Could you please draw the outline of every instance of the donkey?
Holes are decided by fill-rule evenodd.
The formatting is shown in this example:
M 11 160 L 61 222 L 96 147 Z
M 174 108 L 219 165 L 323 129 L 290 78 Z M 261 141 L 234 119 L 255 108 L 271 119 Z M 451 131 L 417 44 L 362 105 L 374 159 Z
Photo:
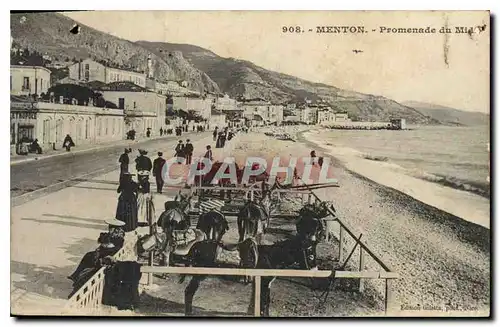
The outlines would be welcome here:
M 238 248 L 243 264 L 244 268 L 255 269 L 275 269 L 292 266 L 298 263 L 301 269 L 317 269 L 316 258 L 316 249 L 317 241 L 321 228 L 321 224 L 317 224 L 317 220 L 310 220 L 307 226 L 306 231 L 289 240 L 278 242 L 271 245 L 260 245 L 251 237 L 246 239 L 238 244 Z M 197 243 L 191 250 L 190 258 L 193 266 L 202 267 L 217 267 L 216 261 L 217 253 L 220 247 L 225 248 L 222 243 L 211 240 Z M 200 283 L 209 276 L 203 275 L 194 275 L 185 290 L 185 316 L 192 316 L 193 298 L 200 285 Z M 271 300 L 270 295 L 270 286 L 275 277 L 262 277 L 261 290 L 261 314 L 269 317 L 269 308 Z M 249 309 L 252 310 L 253 300 Z
M 239 243 L 243 242 L 246 238 L 252 237 L 256 239 L 258 244 L 260 244 L 262 240 L 262 235 L 264 234 L 270 223 L 270 216 L 275 209 L 276 205 L 271 198 L 272 191 L 278 187 L 276 183 L 269 189 L 265 189 L 263 182 L 263 188 L 261 200 L 249 200 L 239 212 L 237 217 L 237 221 L 239 237 Z

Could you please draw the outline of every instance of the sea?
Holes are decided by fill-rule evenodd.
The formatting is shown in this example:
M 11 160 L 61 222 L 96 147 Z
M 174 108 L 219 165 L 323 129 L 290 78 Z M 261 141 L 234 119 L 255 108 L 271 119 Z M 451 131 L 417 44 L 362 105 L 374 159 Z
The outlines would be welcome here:
M 489 125 L 484 126 L 462 127 L 438 126 L 408 126 L 408 130 L 395 131 L 387 130 L 332 130 L 321 134 L 327 145 L 350 148 L 359 151 L 361 156 L 367 160 L 371 160 L 388 162 L 402 167 L 405 174 L 450 187 L 474 193 L 489 198 L 490 194 L 490 154 L 489 150 L 490 142 L 490 132 Z

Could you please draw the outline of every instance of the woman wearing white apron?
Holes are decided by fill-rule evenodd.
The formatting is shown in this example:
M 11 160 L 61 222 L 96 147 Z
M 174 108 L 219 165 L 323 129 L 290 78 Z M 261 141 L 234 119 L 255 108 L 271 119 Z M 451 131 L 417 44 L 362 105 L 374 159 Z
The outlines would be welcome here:
M 150 192 L 149 171 L 138 171 L 138 184 L 139 184 L 137 201 L 138 211 L 138 225 L 143 226 L 149 226 L 150 220 L 154 220 L 154 206 L 152 196 Z

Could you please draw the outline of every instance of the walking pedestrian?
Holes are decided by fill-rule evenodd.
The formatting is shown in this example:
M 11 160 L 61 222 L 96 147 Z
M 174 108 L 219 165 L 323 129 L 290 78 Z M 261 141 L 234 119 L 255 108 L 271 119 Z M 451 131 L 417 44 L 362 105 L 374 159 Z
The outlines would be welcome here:
M 182 140 L 179 140 L 177 146 L 176 144 L 175 152 L 175 156 L 178 157 L 183 157 L 185 156 L 184 149 L 184 143 L 183 145 Z
M 213 141 L 216 141 L 218 134 L 218 128 L 217 126 L 213 132 Z
M 160 136 L 163 136 L 163 128 L 160 128 L 160 132 L 159 130 L 160 133 Z
M 158 158 L 155 159 L 153 163 L 153 175 L 156 179 L 157 191 L 157 193 L 162 194 L 162 190 L 164 183 L 162 172 L 163 172 L 164 165 L 166 164 L 166 160 L 162 158 L 163 153 L 162 152 L 158 152 Z
M 132 179 L 133 175 L 128 172 L 124 173 L 120 179 L 120 184 L 117 190 L 118 193 L 120 193 L 115 218 L 125 223 L 124 230 L 126 232 L 132 231 L 136 229 L 138 224 L 137 217 L 138 212 L 137 209 L 137 199 L 138 185 Z
M 136 165 L 136 170 L 137 172 L 142 171 L 146 171 L 151 172 L 152 168 L 152 163 L 149 157 L 147 157 L 147 151 L 145 150 L 140 149 L 139 151 L 140 155 L 135 159 Z
M 68 134 L 67 134 L 63 142 L 63 148 L 66 148 L 66 151 L 70 152 L 71 147 L 74 147 L 75 145 L 75 144 L 72 139 L 70 135 Z
M 120 176 L 127 172 L 128 172 L 129 163 L 130 161 L 128 155 L 131 151 L 130 147 L 129 149 L 125 148 L 124 153 L 119 157 L 120 169 Z
M 193 146 L 190 142 L 190 139 L 187 139 L 186 144 L 184 148 L 184 151 L 186 159 L 186 164 L 189 165 L 191 164 L 192 156 L 194 151 L 194 147 Z
M 212 146 L 208 145 L 206 147 L 207 150 L 204 156 L 204 158 L 206 158 L 210 160 L 211 161 L 213 161 L 213 157 L 211 147 Z
M 149 128 L 147 128 L 147 130 L 146 134 L 147 138 L 150 138 L 151 134 L 151 129 Z

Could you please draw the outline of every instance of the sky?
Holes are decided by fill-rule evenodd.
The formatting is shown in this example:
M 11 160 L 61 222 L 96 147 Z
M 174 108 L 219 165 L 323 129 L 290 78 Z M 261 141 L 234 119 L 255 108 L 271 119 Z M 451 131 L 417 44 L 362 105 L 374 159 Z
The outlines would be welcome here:
M 489 112 L 490 86 L 489 13 L 484 11 L 454 12 L 379 12 L 297 11 L 97 11 L 93 12 L 66 12 L 65 15 L 81 23 L 115 36 L 133 41 L 141 40 L 191 44 L 208 49 L 221 56 L 248 60 L 267 69 L 330 85 L 349 90 L 388 97 L 399 102 L 410 101 L 426 102 L 469 111 Z M 315 32 L 317 26 L 363 26 L 367 33 L 355 34 L 319 34 Z M 381 27 L 394 28 L 436 28 L 436 33 L 423 34 L 391 33 L 380 33 Z M 457 26 L 474 27 L 486 24 L 486 29 L 480 33 L 477 28 L 472 35 L 465 33 L 438 33 L 439 29 L 446 25 L 454 32 Z M 300 33 L 282 32 L 283 26 L 299 26 L 306 32 Z M 356 54 L 354 49 L 363 51 Z

